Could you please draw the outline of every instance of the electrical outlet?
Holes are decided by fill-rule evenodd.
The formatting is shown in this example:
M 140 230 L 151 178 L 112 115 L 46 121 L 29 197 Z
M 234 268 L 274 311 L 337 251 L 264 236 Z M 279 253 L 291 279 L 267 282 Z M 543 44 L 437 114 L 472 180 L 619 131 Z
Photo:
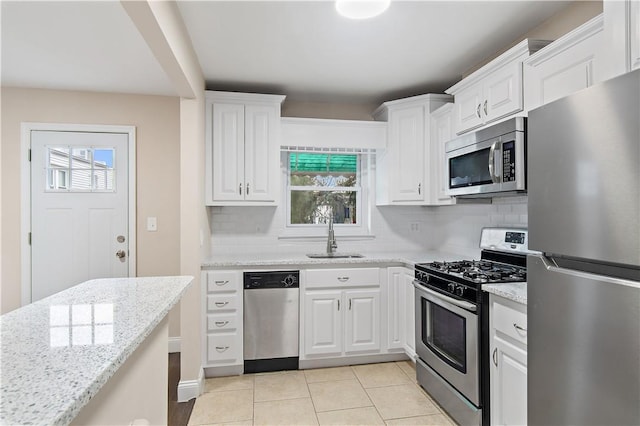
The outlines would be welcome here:
M 413 232 L 420 232 L 420 223 L 418 222 L 411 222 L 410 225 L 410 231 Z

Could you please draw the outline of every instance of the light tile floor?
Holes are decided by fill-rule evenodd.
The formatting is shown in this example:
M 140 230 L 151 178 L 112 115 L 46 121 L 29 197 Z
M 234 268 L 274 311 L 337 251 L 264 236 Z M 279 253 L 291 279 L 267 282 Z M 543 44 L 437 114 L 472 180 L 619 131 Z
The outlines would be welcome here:
M 206 392 L 197 398 L 188 425 L 211 425 L 218 424 L 241 425 L 425 425 L 451 426 L 455 424 L 415 381 L 415 365 L 409 361 L 396 362 L 296 371 L 254 374 L 206 379 Z

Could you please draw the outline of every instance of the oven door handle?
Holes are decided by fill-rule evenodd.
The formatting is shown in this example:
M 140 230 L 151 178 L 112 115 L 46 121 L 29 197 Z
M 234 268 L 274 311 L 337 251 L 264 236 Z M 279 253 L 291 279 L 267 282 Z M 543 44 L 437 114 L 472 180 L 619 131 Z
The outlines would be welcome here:
M 474 304 L 464 301 L 458 300 L 437 292 L 427 288 L 420 284 L 414 280 L 414 287 L 420 291 L 438 298 L 443 301 L 472 312 L 476 312 L 477 308 Z

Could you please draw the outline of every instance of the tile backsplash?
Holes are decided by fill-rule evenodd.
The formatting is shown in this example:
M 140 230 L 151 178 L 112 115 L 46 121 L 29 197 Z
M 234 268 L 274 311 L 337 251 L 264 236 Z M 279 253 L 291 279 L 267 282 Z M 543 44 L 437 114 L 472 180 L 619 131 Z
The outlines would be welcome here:
M 372 208 L 371 237 L 355 238 L 343 238 L 337 237 L 340 251 L 385 251 L 442 250 L 477 257 L 480 232 L 483 227 L 496 226 L 527 227 L 527 196 L 516 197 L 494 198 L 492 204 L 463 204 L 435 207 L 405 206 L 385 206 Z M 297 239 L 281 238 L 284 227 L 284 215 L 282 207 L 209 207 L 209 216 L 211 231 L 211 254 L 246 254 L 270 252 L 280 253 L 324 251 L 326 241 L 321 238 Z

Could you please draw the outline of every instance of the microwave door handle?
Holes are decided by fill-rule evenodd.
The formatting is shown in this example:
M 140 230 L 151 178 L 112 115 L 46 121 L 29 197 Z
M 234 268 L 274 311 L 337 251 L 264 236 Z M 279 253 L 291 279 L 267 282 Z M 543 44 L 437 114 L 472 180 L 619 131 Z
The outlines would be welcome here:
M 489 165 L 488 163 L 490 178 L 491 176 L 492 183 L 498 183 L 497 177 L 495 173 L 495 151 L 498 143 L 497 141 L 491 144 L 489 155 Z

